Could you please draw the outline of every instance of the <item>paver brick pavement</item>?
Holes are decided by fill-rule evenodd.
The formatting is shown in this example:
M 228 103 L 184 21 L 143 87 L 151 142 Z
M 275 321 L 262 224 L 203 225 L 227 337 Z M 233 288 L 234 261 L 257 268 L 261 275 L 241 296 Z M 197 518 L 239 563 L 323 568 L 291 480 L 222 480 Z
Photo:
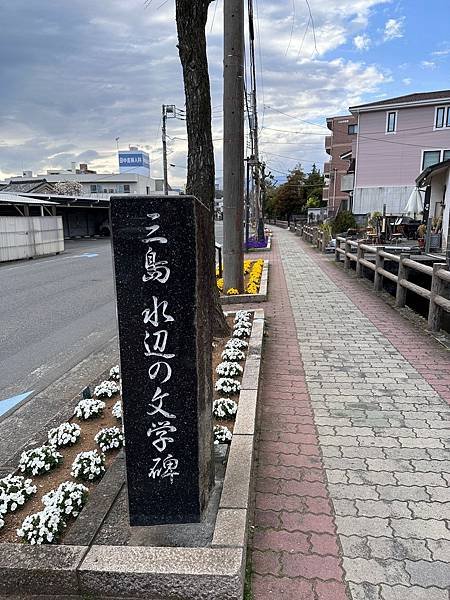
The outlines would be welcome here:
M 269 301 L 265 305 L 268 327 L 262 376 L 260 442 L 256 472 L 256 494 L 252 558 L 254 600 L 273 598 L 325 600 L 448 600 L 450 581 L 449 475 L 450 357 L 434 341 L 388 306 L 364 286 L 287 231 L 278 230 L 270 257 Z

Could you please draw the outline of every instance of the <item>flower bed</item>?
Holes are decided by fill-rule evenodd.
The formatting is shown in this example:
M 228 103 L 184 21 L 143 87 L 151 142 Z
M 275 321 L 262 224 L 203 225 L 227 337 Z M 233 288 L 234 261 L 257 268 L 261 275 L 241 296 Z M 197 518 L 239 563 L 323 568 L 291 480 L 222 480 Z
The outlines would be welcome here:
M 245 293 L 240 294 L 234 289 L 228 291 L 224 293 L 223 288 L 224 282 L 222 278 L 216 281 L 221 292 L 220 301 L 223 305 L 252 302 L 262 302 L 267 300 L 268 281 L 269 260 L 257 259 L 259 260 L 246 260 L 244 264 L 244 271 L 245 275 L 244 282 Z
M 107 397 L 103 400 L 89 399 L 87 403 L 101 403 L 102 408 L 96 417 L 85 420 L 74 415 L 70 420 L 43 432 L 42 441 L 47 445 L 37 448 L 33 448 L 24 452 L 23 464 L 26 469 L 32 469 L 44 473 L 39 475 L 21 476 L 12 474 L 0 480 L 0 542 L 57 543 L 69 531 L 79 511 L 74 507 L 69 520 L 65 517 L 62 522 L 56 510 L 43 504 L 44 498 L 49 494 L 55 493 L 63 483 L 68 484 L 62 489 L 66 495 L 71 493 L 69 489 L 80 490 L 80 485 L 90 492 L 97 484 L 94 480 L 83 482 L 74 480 L 71 472 L 73 463 L 79 453 L 95 450 L 104 457 L 105 470 L 111 464 L 118 452 L 117 447 L 111 449 L 104 456 L 94 437 L 102 430 L 109 430 L 118 424 L 118 410 L 112 411 L 115 404 L 120 403 L 115 393 L 111 398 Z M 17 531 L 24 525 L 23 536 L 18 536 Z M 80 411 L 80 415 L 84 417 L 85 411 Z M 62 460 L 56 458 L 58 454 L 62 456 Z M 46 470 L 48 463 L 51 468 Z M 26 523 L 26 517 L 30 517 Z

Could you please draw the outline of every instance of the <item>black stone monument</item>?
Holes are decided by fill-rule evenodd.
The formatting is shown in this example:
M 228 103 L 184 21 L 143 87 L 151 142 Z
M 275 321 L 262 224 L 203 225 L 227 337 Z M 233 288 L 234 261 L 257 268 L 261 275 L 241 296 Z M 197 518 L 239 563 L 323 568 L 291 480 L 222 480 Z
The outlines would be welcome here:
M 208 210 L 193 196 L 123 196 L 111 198 L 111 218 L 119 332 L 124 425 L 130 524 L 136 526 L 198 522 L 207 503 L 214 479 L 211 405 L 212 401 L 211 359 L 210 294 L 207 256 L 202 251 L 202 227 L 211 217 Z

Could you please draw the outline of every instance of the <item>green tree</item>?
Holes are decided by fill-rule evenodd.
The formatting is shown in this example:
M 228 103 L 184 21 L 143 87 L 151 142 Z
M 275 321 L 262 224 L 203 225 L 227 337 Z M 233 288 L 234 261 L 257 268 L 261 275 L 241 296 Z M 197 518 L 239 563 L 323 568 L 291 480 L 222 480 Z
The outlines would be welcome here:
M 356 228 L 357 224 L 354 215 L 349 211 L 343 210 L 338 213 L 331 223 L 332 231 L 334 235 L 346 232 L 349 228 L 350 229 Z
M 322 199 L 323 197 L 324 177 L 317 168 L 314 163 L 310 172 L 307 176 L 305 180 L 305 185 L 307 189 L 308 198 L 315 198 L 318 202 L 317 207 L 325 205 L 324 204 Z
M 288 176 L 286 182 L 279 186 L 275 192 L 274 203 L 274 209 L 277 216 L 282 216 L 290 220 L 291 216 L 295 214 L 299 214 L 305 210 L 306 201 L 305 174 L 299 165 L 291 171 Z

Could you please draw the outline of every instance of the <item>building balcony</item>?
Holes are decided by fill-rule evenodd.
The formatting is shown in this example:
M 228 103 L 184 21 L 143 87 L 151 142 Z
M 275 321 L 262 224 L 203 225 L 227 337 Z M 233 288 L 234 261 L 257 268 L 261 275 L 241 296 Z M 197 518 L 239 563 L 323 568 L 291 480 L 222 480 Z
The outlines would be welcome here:
M 332 136 L 326 136 L 325 139 L 325 151 L 329 154 L 331 154 L 332 140 Z
M 331 169 L 331 162 L 329 161 L 324 163 L 323 170 L 324 175 L 328 175 L 330 173 Z
M 341 185 L 340 187 L 341 191 L 345 192 L 349 192 L 353 190 L 354 186 L 354 173 L 349 173 L 351 174 L 342 175 L 341 178 Z

